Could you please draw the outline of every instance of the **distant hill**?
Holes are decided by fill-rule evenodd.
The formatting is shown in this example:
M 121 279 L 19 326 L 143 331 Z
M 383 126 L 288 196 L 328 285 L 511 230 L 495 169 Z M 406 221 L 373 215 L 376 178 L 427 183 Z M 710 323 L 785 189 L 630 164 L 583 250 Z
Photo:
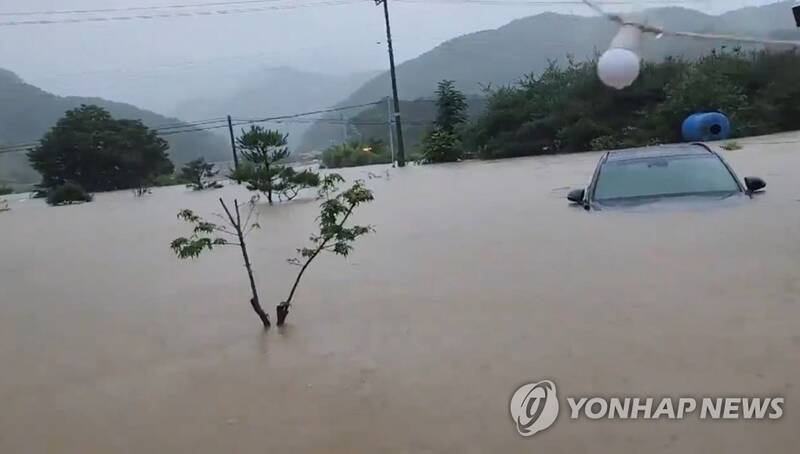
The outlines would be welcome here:
M 565 62 L 568 54 L 579 60 L 589 59 L 606 49 L 617 29 L 616 25 L 603 18 L 545 13 L 516 20 L 497 29 L 468 34 L 449 40 L 417 58 L 402 63 L 397 67 L 400 98 L 407 100 L 432 97 L 438 82 L 444 79 L 455 80 L 458 88 L 471 96 L 480 94 L 484 87 L 513 84 L 526 74 L 542 72 L 550 61 Z M 760 36 L 789 36 L 796 27 L 791 11 L 794 2 L 786 1 L 766 6 L 740 9 L 718 16 L 710 16 L 698 11 L 674 7 L 647 10 L 644 15 L 649 23 L 673 30 L 701 32 L 731 33 Z M 724 45 L 733 46 L 737 44 L 669 37 L 659 39 L 648 37 L 644 43 L 643 58 L 657 62 L 668 56 L 696 58 Z M 390 80 L 387 72 L 373 78 L 341 101 L 342 105 L 367 103 L 386 97 Z M 307 134 L 301 149 L 318 149 L 330 140 L 322 132 L 327 125 L 315 125 Z
M 405 145 L 409 152 L 409 156 L 416 151 L 424 135 L 432 126 L 437 114 L 436 101 L 431 99 L 420 99 L 412 101 L 401 101 L 401 110 L 407 120 L 403 125 Z M 384 102 L 375 106 L 363 110 L 348 119 L 348 139 L 378 139 L 388 144 L 390 139 L 388 121 L 388 107 Z M 342 132 L 343 126 L 339 124 L 318 124 L 316 128 L 305 136 L 306 141 L 320 143 L 319 150 L 332 143 L 329 137 L 335 137 L 334 143 L 343 142 Z M 468 105 L 467 114 L 468 118 L 474 118 L 486 108 L 486 98 L 473 96 L 467 99 Z
M 149 127 L 173 126 L 182 123 L 178 119 L 170 118 L 126 104 L 114 102 L 99 98 L 65 97 L 56 96 L 27 83 L 10 71 L 0 69 L 0 145 L 27 143 L 38 141 L 63 115 L 67 111 L 83 104 L 95 104 L 108 110 L 116 119 L 139 119 Z M 204 157 L 209 160 L 228 160 L 231 146 L 222 138 L 207 132 L 194 132 L 166 137 L 170 145 L 169 156 L 177 165 L 199 157 Z M 39 175 L 29 167 L 24 153 L 0 153 L 0 181 L 19 183 L 38 182 Z
M 200 100 L 195 100 L 184 103 L 176 109 L 176 114 L 182 118 L 201 118 L 231 115 L 235 118 L 259 118 L 319 110 L 329 107 L 341 100 L 379 72 L 348 75 L 335 75 L 307 72 L 287 67 L 263 68 L 247 76 L 243 80 L 230 82 L 236 88 L 231 92 Z M 273 123 L 266 125 L 289 134 L 290 146 L 297 146 L 310 123 Z

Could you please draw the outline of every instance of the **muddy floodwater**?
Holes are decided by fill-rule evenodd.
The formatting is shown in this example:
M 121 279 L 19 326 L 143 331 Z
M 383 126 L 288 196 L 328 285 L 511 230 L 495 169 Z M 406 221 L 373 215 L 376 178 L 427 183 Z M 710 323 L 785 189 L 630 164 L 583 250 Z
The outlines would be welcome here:
M 92 204 L 51 209 L 39 201 L 12 199 L 9 212 L 0 213 L 0 453 L 209 453 L 372 452 L 707 453 L 796 453 L 800 444 L 800 149 L 797 135 L 751 139 L 743 150 L 723 152 L 740 176 L 762 176 L 769 184 L 766 194 L 723 208 L 589 213 L 566 204 L 567 189 L 588 184 L 600 153 L 395 169 L 385 179 L 384 166 L 344 171 L 349 178 L 367 178 L 369 170 L 384 177 L 369 180 L 377 202 L 358 211 L 358 221 L 374 224 L 377 232 L 360 242 L 351 258 L 326 257 L 314 265 L 296 297 L 288 327 L 264 333 L 248 305 L 248 283 L 237 249 L 222 249 L 190 262 L 179 262 L 168 248 L 171 239 L 188 232 L 175 213 L 185 207 L 207 216 L 219 211 L 217 198 L 249 197 L 242 186 L 197 194 L 180 187 L 158 189 L 142 199 L 125 192 L 98 195 Z M 521 384 L 544 379 L 554 380 L 561 396 L 785 396 L 785 415 L 780 421 L 608 421 L 570 420 L 566 403 L 555 426 L 529 439 L 519 437 L 509 414 L 509 398 Z M 262 229 L 251 234 L 250 245 L 261 294 L 271 311 L 286 296 L 296 269 L 285 262 L 312 232 L 317 203 L 304 199 L 277 207 L 259 206 Z

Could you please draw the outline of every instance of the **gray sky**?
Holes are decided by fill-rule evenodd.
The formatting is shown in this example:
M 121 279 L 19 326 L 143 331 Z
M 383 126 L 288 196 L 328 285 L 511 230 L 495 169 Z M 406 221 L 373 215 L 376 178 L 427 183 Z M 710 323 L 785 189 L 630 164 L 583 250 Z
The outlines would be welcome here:
M 16 72 L 30 82 L 59 94 L 93 95 L 140 104 L 163 111 L 175 100 L 152 99 L 132 99 L 132 93 L 158 92 L 154 88 L 182 79 L 186 80 L 186 93 L 175 93 L 176 98 L 196 96 L 198 81 L 240 77 L 258 66 L 290 66 L 301 69 L 339 74 L 386 68 L 387 64 L 382 10 L 371 0 L 338 0 L 345 5 L 303 7 L 322 0 L 271 0 L 271 3 L 208 7 L 203 10 L 275 6 L 293 8 L 226 16 L 186 17 L 114 22 L 0 27 L 0 66 Z M 509 5 L 510 1 L 465 3 L 458 0 L 396 0 L 391 3 L 393 27 L 398 61 L 413 58 L 446 40 L 464 33 L 501 26 L 511 20 L 549 10 L 567 13 L 590 14 L 588 9 L 580 5 Z M 212 2 L 205 0 L 0 0 L 0 13 L 28 11 L 139 7 Z M 715 12 L 772 2 L 768 0 L 687 0 L 686 7 Z M 150 11 L 136 11 L 64 16 L 0 16 L 0 21 L 81 17 L 126 16 L 154 13 Z M 172 9 L 159 12 L 196 11 L 191 9 Z

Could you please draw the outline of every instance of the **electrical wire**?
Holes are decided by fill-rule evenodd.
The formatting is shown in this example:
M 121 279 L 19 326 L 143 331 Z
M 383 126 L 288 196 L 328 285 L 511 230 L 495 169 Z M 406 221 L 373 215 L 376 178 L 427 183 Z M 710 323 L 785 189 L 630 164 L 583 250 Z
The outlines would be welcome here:
M 258 123 L 272 121 L 276 120 L 296 118 L 318 114 L 339 112 L 372 106 L 385 103 L 385 100 L 375 102 L 355 105 L 338 107 L 315 111 L 296 114 L 274 117 L 259 119 L 241 119 L 239 120 L 251 123 Z
M 686 32 L 666 30 L 658 27 L 643 23 L 631 21 L 621 15 L 606 12 L 598 3 L 592 0 L 582 0 L 583 3 L 599 14 L 620 25 L 624 25 L 637 27 L 644 33 L 650 33 L 660 37 L 665 35 L 670 36 L 684 37 L 700 39 L 738 42 L 755 44 L 772 45 L 791 46 L 800 48 L 800 41 L 763 39 L 759 38 L 738 36 L 734 35 Z
M 336 6 L 360 3 L 362 0 L 327 0 L 310 3 L 304 3 L 258 7 L 218 10 L 175 12 L 157 13 L 146 15 L 111 16 L 91 17 L 82 17 L 71 19 L 54 19 L 10 21 L 0 22 L 0 27 L 11 27 L 33 25 L 44 25 L 113 22 L 143 20 L 150 20 L 168 18 L 205 17 L 256 13 L 269 11 L 288 10 L 303 8 L 325 6 Z
M 174 9 L 197 9 L 213 7 L 273 3 L 287 0 L 238 0 L 236 1 L 224 1 L 199 3 L 125 7 L 73 10 L 44 10 L 40 11 L 0 12 L 0 16 L 39 16 L 96 14 L 101 13 L 119 13 L 141 11 L 152 11 Z M 572 5 L 583 4 L 582 0 L 393 0 L 402 3 L 469 3 L 491 5 Z M 706 1 L 704 0 L 606 0 L 599 3 L 611 5 L 620 4 L 678 4 L 701 3 Z
M 581 5 L 586 4 L 581 0 L 394 0 L 395 2 L 406 3 L 421 3 L 460 4 L 494 5 L 525 6 L 548 5 Z M 647 1 L 643 0 L 607 0 L 599 3 L 606 5 L 676 5 L 705 3 L 706 0 L 651 0 Z
M 310 116 L 319 114 L 339 112 L 373 106 L 386 103 L 385 99 L 377 102 L 336 107 L 312 111 L 254 119 L 237 119 L 232 121 L 232 126 L 236 127 L 271 122 L 288 122 Z M 218 119 L 201 120 L 194 122 L 187 122 L 179 124 L 170 124 L 159 127 L 150 128 L 150 130 L 157 132 L 159 136 L 163 137 L 187 133 L 208 131 L 217 129 L 228 128 L 227 118 L 220 118 Z M 38 142 L 28 142 L 18 144 L 0 145 L 0 154 L 9 153 L 17 153 L 31 150 L 38 146 Z M 327 120 L 325 119 L 312 119 L 315 120 Z M 224 122 L 224 124 L 215 124 Z
M 8 12 L 0 12 L 0 16 L 35 16 L 58 15 L 75 15 L 86 14 L 109 13 L 173 9 L 205 8 L 210 7 L 228 6 L 235 5 L 254 4 L 273 3 L 285 0 L 240 0 L 236 1 L 227 1 L 208 3 L 180 4 L 166 5 L 140 6 L 112 8 L 74 10 L 56 10 L 34 11 Z

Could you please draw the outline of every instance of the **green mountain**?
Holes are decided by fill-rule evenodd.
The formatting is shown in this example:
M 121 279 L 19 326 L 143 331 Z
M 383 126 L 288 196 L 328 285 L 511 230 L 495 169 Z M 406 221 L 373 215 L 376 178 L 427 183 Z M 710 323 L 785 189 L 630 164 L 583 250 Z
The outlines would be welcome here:
M 0 146 L 35 142 L 60 119 L 66 111 L 78 107 L 82 104 L 95 104 L 108 110 L 115 118 L 140 120 L 149 127 L 175 126 L 182 123 L 177 119 L 170 118 L 126 104 L 114 102 L 99 98 L 61 97 L 44 91 L 25 82 L 12 72 L 0 68 Z M 165 137 L 170 144 L 169 156 L 176 164 L 184 163 L 202 156 L 211 161 L 225 160 L 229 158 L 230 146 L 223 137 L 204 131 L 182 134 L 176 134 Z M 38 174 L 29 167 L 25 153 L 0 153 L 0 181 L 15 183 L 30 183 L 38 181 Z
M 477 32 L 452 39 L 416 58 L 401 64 L 397 67 L 400 98 L 407 100 L 431 98 L 438 82 L 444 79 L 455 80 L 458 88 L 469 95 L 480 95 L 485 87 L 513 84 L 525 75 L 543 71 L 550 61 L 565 63 L 569 55 L 580 61 L 592 58 L 606 49 L 618 27 L 604 18 L 545 13 L 516 20 L 497 29 Z M 711 16 L 698 11 L 674 7 L 647 10 L 643 15 L 648 23 L 677 31 L 738 34 L 748 36 L 782 36 L 791 35 L 796 26 L 791 12 L 792 0 L 766 6 L 741 9 L 718 16 Z M 733 46 L 737 44 L 714 41 L 669 37 L 658 39 L 649 35 L 644 41 L 643 56 L 646 60 L 659 61 L 668 56 L 694 59 L 724 45 Z M 366 103 L 378 100 L 386 96 L 390 81 L 388 73 L 383 73 L 364 84 L 340 103 L 344 105 Z M 306 134 L 302 149 L 322 149 L 335 137 L 325 132 L 329 125 L 316 125 Z M 415 122 L 416 118 L 410 117 L 406 121 Z

